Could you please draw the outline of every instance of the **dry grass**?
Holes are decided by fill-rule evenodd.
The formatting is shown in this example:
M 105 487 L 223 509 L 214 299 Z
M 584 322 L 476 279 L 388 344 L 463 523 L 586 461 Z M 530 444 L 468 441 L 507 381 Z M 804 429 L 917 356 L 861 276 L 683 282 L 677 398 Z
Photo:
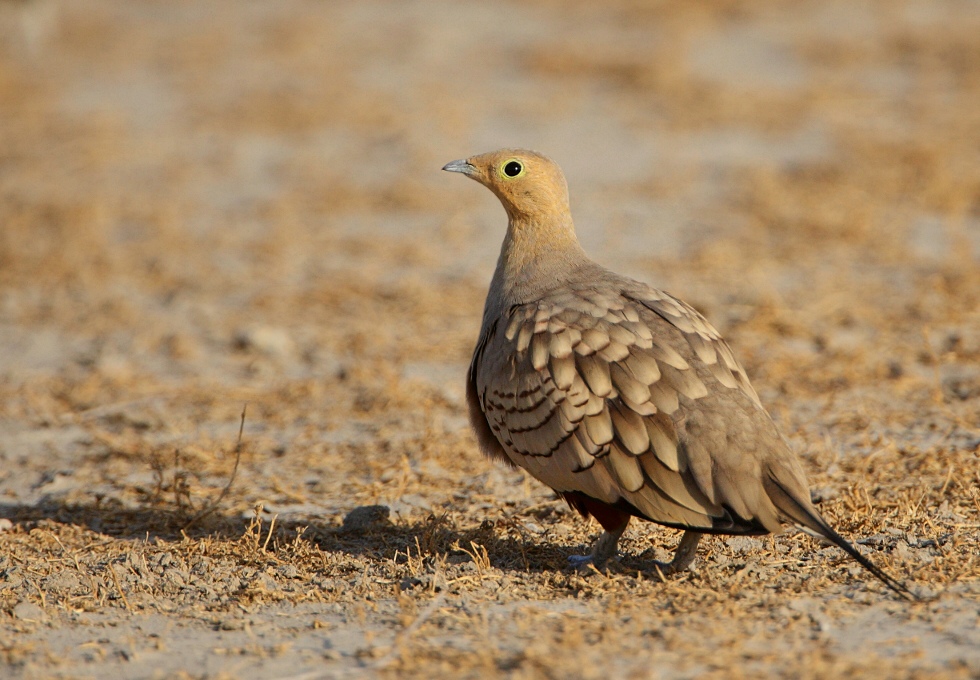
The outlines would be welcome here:
M 980 94 L 979 16 L 969 5 L 877 2 L 859 6 L 713 3 L 542 3 L 491 8 L 293 2 L 274 7 L 214 3 L 205 22 L 190 8 L 107 2 L 57 5 L 0 2 L 0 151 L 0 513 L 12 525 L 0 531 L 0 674 L 21 677 L 294 677 L 375 675 L 395 677 L 978 677 L 980 574 Z M 706 312 L 735 346 L 778 423 L 806 462 L 823 514 L 882 566 L 931 598 L 915 605 L 897 601 L 836 550 L 804 537 L 708 539 L 694 570 L 662 583 L 636 575 L 646 560 L 666 558 L 677 532 L 636 525 L 623 542 L 624 556 L 609 574 L 583 577 L 566 568 L 566 556 L 585 551 L 597 532 L 532 481 L 481 460 L 466 425 L 461 386 L 503 220 L 491 198 L 436 171 L 488 139 L 537 145 L 566 163 L 583 236 L 607 261 L 679 294 Z M 489 30 L 500 50 L 457 39 Z M 654 149 L 636 161 L 632 145 Z

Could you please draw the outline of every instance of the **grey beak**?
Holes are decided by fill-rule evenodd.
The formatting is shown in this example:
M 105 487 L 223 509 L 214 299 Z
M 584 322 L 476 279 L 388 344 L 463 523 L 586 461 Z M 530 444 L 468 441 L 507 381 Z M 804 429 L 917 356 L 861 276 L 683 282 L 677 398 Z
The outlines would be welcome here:
M 472 177 L 477 173 L 477 168 L 464 159 L 453 161 L 443 166 L 442 170 L 452 172 L 457 172 Z

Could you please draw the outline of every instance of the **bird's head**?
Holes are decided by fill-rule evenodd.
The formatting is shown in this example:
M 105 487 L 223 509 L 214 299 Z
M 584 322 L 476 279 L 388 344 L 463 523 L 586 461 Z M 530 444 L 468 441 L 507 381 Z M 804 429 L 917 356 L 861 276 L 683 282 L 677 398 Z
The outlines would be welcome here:
M 444 166 L 442 170 L 461 173 L 479 182 L 491 190 L 500 200 L 511 219 L 528 220 L 564 218 L 568 216 L 568 190 L 564 176 L 558 165 L 548 158 L 534 151 L 515 149 L 503 149 L 451 162 Z

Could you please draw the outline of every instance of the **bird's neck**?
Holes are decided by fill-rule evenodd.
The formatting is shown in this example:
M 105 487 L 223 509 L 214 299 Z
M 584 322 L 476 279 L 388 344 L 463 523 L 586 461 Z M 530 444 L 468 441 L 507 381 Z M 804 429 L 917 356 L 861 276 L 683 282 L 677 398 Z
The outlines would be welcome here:
M 567 212 L 559 216 L 537 217 L 511 214 L 487 301 L 487 311 L 495 316 L 511 305 L 534 301 L 550 290 L 562 284 L 588 259 L 576 236 L 571 216 Z

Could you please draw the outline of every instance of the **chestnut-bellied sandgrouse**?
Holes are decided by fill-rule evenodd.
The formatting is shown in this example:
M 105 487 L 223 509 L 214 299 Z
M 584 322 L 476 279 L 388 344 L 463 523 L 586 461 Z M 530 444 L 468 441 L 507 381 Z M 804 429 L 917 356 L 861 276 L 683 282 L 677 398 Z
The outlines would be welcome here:
M 601 567 L 615 553 L 618 541 L 633 516 L 685 531 L 671 563 L 653 565 L 663 576 L 689 567 L 704 533 L 755 535 L 779 532 L 786 523 L 834 542 L 890 588 L 907 597 L 910 591 L 859 553 L 826 522 L 812 504 L 803 467 L 776 428 L 728 344 L 698 311 L 671 295 L 605 269 L 588 258 L 577 240 L 569 208 L 567 184 L 558 165 L 532 151 L 507 149 L 450 162 L 443 170 L 462 173 L 489 188 L 507 209 L 508 226 L 485 305 L 482 326 L 469 371 L 467 389 L 470 419 L 482 449 L 491 457 L 520 467 L 557 492 L 582 515 L 595 517 L 604 530 L 589 556 L 569 558 L 576 565 Z

